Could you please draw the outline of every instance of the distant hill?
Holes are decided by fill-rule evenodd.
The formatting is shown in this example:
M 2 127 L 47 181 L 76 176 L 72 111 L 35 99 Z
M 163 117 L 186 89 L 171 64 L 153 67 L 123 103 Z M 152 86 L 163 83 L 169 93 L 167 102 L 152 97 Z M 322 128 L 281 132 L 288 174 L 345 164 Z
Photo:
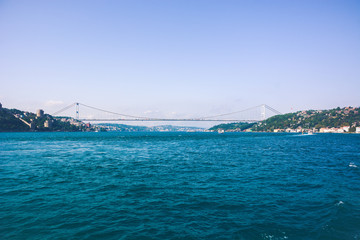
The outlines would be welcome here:
M 23 122 L 15 117 L 11 111 L 11 110 L 5 108 L 1 108 L 0 111 L 0 132 L 17 132 L 22 131 L 20 132 L 30 131 L 30 128 Z
M 108 131 L 132 132 L 176 132 L 183 131 L 187 132 L 192 131 L 203 131 L 206 129 L 195 127 L 177 126 L 167 125 L 163 125 L 151 127 L 141 126 L 137 126 L 121 124 L 111 123 L 99 123 L 94 126 L 98 126 L 103 129 L 104 128 Z
M 347 108 L 339 108 L 328 110 L 313 110 L 301 111 L 294 113 L 289 113 L 287 114 L 274 116 L 264 121 L 260 122 L 253 127 L 253 131 L 273 131 L 276 129 L 296 129 L 300 128 L 305 129 L 316 129 L 318 130 L 322 128 L 339 128 L 345 126 L 351 127 L 351 131 L 355 131 L 355 127 L 360 126 L 360 108 L 345 107 Z
M 129 132 L 139 132 L 148 131 L 148 127 L 142 126 L 135 126 L 122 124 L 112 123 L 98 123 L 94 125 L 97 126 L 107 131 L 112 131 Z
M 238 122 L 240 123 L 236 123 L 220 124 L 215 126 L 209 129 L 209 130 L 214 131 L 224 130 L 225 131 L 239 131 L 237 132 L 243 131 L 247 129 L 249 129 L 254 126 L 255 123 Z
M 203 128 L 195 127 L 181 126 L 165 125 L 162 125 L 158 126 L 150 127 L 150 131 L 161 131 L 178 132 L 197 132 L 206 130 Z
M 35 131 L 42 132 L 65 131 L 69 132 L 80 131 L 94 131 L 95 129 L 88 126 L 82 122 L 71 118 L 65 117 L 54 117 L 48 114 L 41 114 L 41 116 L 38 116 L 34 113 L 23 111 L 16 109 L 9 109 L 0 107 L 0 132 L 24 132 Z
M 242 131 L 247 130 L 263 132 L 272 132 L 275 130 L 293 130 L 297 129 L 312 130 L 318 130 L 322 128 L 338 128 L 346 126 L 349 126 L 349 132 L 354 132 L 356 127 L 360 127 L 360 108 L 348 107 L 343 108 L 339 108 L 327 110 L 312 110 L 302 111 L 274 116 L 266 120 L 253 124 L 237 123 L 223 124 L 212 127 L 210 130 L 215 130 L 222 129 L 226 131 Z

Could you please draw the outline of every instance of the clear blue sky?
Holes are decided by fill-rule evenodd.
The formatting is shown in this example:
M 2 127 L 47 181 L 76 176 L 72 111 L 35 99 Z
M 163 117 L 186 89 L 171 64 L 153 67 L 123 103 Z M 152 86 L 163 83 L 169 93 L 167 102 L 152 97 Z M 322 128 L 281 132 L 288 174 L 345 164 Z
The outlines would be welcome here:
M 307 109 L 326 109 L 341 106 L 360 106 L 360 1 L 333 0 L 269 1 L 190 0 L 66 1 L 12 1 L 0 0 L 0 102 L 6 107 L 34 111 L 40 107 L 50 113 L 74 102 L 80 102 L 90 105 L 128 114 L 168 117 L 191 117 L 235 111 L 265 103 L 282 112 L 288 112 Z

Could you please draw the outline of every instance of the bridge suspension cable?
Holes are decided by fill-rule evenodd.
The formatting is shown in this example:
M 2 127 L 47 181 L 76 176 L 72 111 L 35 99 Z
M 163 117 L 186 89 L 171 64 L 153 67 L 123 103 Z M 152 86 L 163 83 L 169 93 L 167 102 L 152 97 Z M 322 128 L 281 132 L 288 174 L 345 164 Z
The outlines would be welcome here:
M 76 103 L 74 103 L 70 105 L 66 107 L 65 107 L 62 109 L 52 114 L 53 116 L 54 114 L 54 116 L 59 114 L 59 113 L 63 112 L 72 107 L 75 106 Z
M 112 114 L 121 116 L 126 117 L 128 117 L 140 119 L 147 119 L 147 117 L 136 116 L 123 114 L 109 111 L 102 109 L 98 108 L 83 104 L 79 103 L 80 105 L 96 110 L 101 111 L 103 112 Z
M 263 105 L 259 105 L 257 106 L 242 110 L 229 113 L 222 114 L 210 116 L 205 117 L 201 118 L 196 118 L 199 119 L 206 119 L 218 117 L 224 116 L 231 115 L 239 113 L 244 112 L 258 108 Z
M 141 119 L 147 119 L 147 117 L 143 117 L 130 115 L 123 114 L 110 111 L 99 108 L 93 107 L 85 104 L 79 103 L 74 103 L 52 114 L 53 115 L 57 115 L 61 113 L 74 106 L 79 106 L 79 105 L 92 109 L 107 113 L 108 113 L 121 116 L 123 117 L 127 117 Z M 76 111 L 76 112 L 78 116 L 78 108 Z
M 282 114 L 282 113 L 269 106 L 265 104 L 265 107 L 273 112 L 277 114 Z
M 74 106 L 76 106 L 76 117 L 78 120 L 79 112 L 79 105 L 95 110 L 127 118 L 115 119 L 82 119 L 89 121 L 115 121 L 258 121 L 253 118 L 251 119 L 245 119 L 239 120 L 213 119 L 219 117 L 237 114 L 249 111 L 256 109 L 263 108 L 265 111 L 265 108 L 271 111 L 276 114 L 281 114 L 280 112 L 269 106 L 265 104 L 260 105 L 242 110 L 228 113 L 209 116 L 193 118 L 177 119 L 156 118 L 152 118 L 141 116 L 137 116 L 124 114 L 111 111 L 76 102 L 52 114 L 57 115 L 65 111 Z M 261 114 L 265 114 L 265 112 Z

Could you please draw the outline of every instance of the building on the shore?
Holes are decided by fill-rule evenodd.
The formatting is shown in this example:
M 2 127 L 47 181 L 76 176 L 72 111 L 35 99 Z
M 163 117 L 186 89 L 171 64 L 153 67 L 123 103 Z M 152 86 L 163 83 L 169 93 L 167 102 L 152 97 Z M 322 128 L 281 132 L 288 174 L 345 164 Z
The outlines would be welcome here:
M 284 131 L 290 133 L 295 133 L 296 131 L 296 130 L 289 128 L 288 128 Z
M 51 128 L 52 126 L 52 121 L 50 120 L 46 120 L 44 123 L 44 127 L 47 128 Z
M 350 126 L 343 126 L 345 127 L 335 128 L 336 127 L 328 128 L 320 128 L 319 132 L 322 133 L 345 133 L 350 131 Z
M 343 126 L 341 129 L 345 132 L 349 132 L 350 126 Z
M 327 128 L 320 128 L 319 132 L 321 133 L 325 133 L 329 132 L 329 129 Z
M 39 117 L 43 117 L 44 113 L 44 112 L 42 109 L 38 109 L 37 112 L 36 116 Z

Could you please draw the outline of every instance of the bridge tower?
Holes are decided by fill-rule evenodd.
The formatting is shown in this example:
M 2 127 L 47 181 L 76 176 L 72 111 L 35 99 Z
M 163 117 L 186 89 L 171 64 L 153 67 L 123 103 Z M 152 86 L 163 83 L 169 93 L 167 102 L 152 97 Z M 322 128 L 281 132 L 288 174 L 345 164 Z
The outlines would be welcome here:
M 76 103 L 76 119 L 79 119 L 79 103 Z
M 266 118 L 266 105 L 264 104 L 262 104 L 260 108 L 261 108 L 261 120 L 265 120 Z

